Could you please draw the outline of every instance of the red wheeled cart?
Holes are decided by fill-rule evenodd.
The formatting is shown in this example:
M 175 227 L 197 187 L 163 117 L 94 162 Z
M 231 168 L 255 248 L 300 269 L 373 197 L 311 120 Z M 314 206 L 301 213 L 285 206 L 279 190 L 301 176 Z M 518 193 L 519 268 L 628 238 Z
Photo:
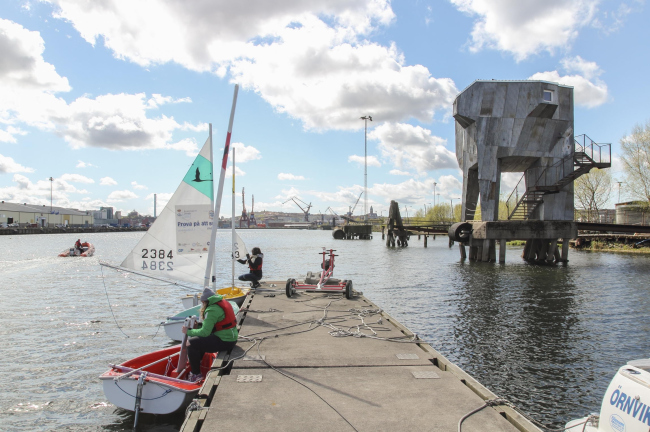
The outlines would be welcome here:
M 302 290 L 316 292 L 344 292 L 347 299 L 353 298 L 353 285 L 351 280 L 341 280 L 333 278 L 334 262 L 334 258 L 339 255 L 334 254 L 335 250 L 331 249 L 327 250 L 323 247 L 322 258 L 322 262 L 321 266 L 322 272 L 313 276 L 312 272 L 308 272 L 303 284 L 292 278 L 288 279 L 286 285 L 286 294 L 290 299 L 298 290 Z

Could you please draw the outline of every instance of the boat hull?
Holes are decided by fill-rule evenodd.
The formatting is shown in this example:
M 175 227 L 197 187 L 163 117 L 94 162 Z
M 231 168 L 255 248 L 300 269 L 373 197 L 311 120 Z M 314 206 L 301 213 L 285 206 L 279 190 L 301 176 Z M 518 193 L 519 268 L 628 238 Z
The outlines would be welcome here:
M 196 395 L 200 388 L 190 391 L 183 391 L 163 383 L 149 381 L 143 386 L 140 406 L 141 412 L 151 414 L 170 414 L 186 407 Z M 102 381 L 104 393 L 109 402 L 116 406 L 127 410 L 134 411 L 135 407 L 138 379 L 126 378 L 120 381 L 115 381 L 112 377 L 108 378 L 99 377 Z
M 247 288 L 240 288 L 236 287 L 232 288 L 228 287 L 217 290 L 216 293 L 225 296 L 227 300 L 234 302 L 241 308 L 246 297 L 251 290 Z M 191 295 L 186 296 L 181 298 L 182 303 L 184 308 L 187 309 L 191 308 L 199 304 L 201 302 L 198 298 L 201 294 L 198 294 L 195 301 L 195 296 Z
M 57 256 L 62 257 L 89 257 L 94 255 L 95 249 L 94 245 L 89 243 L 88 244 L 83 253 L 77 254 L 77 250 L 74 248 L 67 249 L 62 252 Z
M 181 341 L 183 337 L 182 329 L 184 322 L 184 318 L 191 316 L 199 316 L 201 306 L 195 306 L 181 312 L 173 317 L 169 318 L 162 324 L 168 337 L 175 341 Z M 239 312 L 239 306 L 232 300 L 229 301 L 233 308 L 235 315 Z
M 136 397 L 140 373 L 138 372 L 124 378 L 116 380 L 126 373 L 125 370 L 137 369 L 173 355 L 170 360 L 166 360 L 144 369 L 148 374 L 144 381 L 140 404 L 141 412 L 152 414 L 169 414 L 182 409 L 196 396 L 204 381 L 194 383 L 185 380 L 189 372 L 189 362 L 186 371 L 179 376 L 174 372 L 177 366 L 180 344 L 140 356 L 111 368 L 99 377 L 106 397 L 112 404 L 127 410 L 134 411 L 136 402 Z M 207 353 L 202 360 L 201 367 L 201 373 L 206 376 L 216 358 L 217 353 Z

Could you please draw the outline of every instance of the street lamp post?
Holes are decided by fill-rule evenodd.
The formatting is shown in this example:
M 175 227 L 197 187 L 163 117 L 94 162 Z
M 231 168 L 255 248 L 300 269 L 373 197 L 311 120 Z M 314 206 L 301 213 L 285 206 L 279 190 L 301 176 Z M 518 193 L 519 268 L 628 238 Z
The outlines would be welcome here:
M 359 118 L 364 120 L 364 221 L 368 222 L 367 221 L 367 216 L 368 212 L 367 207 L 368 200 L 367 187 L 367 120 L 373 121 L 371 116 L 364 116 Z
M 53 203 L 52 205 L 53 199 L 53 177 L 50 177 L 49 180 L 51 183 L 51 205 L 50 214 L 52 214 L 53 210 Z
M 450 198 L 451 208 L 451 219 L 452 223 L 454 221 L 454 217 L 453 202 L 454 199 L 460 199 L 458 198 Z
M 434 202 L 433 204 L 435 208 L 436 202 L 436 187 L 437 183 L 435 182 L 433 183 L 434 189 L 434 195 L 433 193 L 434 198 Z

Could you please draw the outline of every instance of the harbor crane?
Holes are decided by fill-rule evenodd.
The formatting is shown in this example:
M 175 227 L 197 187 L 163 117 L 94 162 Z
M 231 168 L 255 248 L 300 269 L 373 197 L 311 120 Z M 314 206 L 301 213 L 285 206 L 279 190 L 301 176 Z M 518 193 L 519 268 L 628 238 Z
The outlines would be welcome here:
M 340 217 L 331 207 L 329 207 L 326 209 L 326 213 L 329 209 L 329 211 L 332 215 L 332 226 L 336 226 L 336 219 Z
M 240 220 L 239 228 L 241 228 L 244 226 L 248 227 L 250 226 L 250 222 L 249 217 L 246 210 L 245 203 L 245 188 L 242 188 L 242 207 L 243 205 L 242 214 Z
M 349 206 L 350 210 L 348 213 L 348 217 L 350 217 L 351 218 L 354 211 L 355 210 L 358 203 L 360 199 L 363 194 L 363 192 L 361 192 L 354 205 L 355 206 Z
M 258 225 L 257 224 L 254 213 L 254 195 L 252 195 L 252 200 L 251 211 L 249 215 L 249 228 L 252 224 L 254 227 Z
M 281 204 L 283 204 L 288 203 L 286 202 L 292 201 L 303 211 L 304 215 L 304 220 L 309 223 L 309 211 L 312 206 L 311 202 L 308 204 L 298 198 L 294 196 L 290 198 L 286 201 Z M 306 211 L 298 202 L 299 200 L 302 204 L 306 206 Z

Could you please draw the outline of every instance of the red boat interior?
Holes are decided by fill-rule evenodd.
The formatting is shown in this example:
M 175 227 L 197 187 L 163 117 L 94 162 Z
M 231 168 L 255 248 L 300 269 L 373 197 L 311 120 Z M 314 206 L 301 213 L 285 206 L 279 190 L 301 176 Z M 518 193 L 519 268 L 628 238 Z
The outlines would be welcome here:
M 143 369 L 142 370 L 159 376 L 148 375 L 147 379 L 160 382 L 165 382 L 164 377 L 183 380 L 187 380 L 190 372 L 189 359 L 184 370 L 179 373 L 175 372 L 178 364 L 180 345 L 176 345 L 168 348 L 146 354 L 127 361 L 119 365 L 130 368 L 137 369 L 155 362 L 162 359 L 172 356 L 171 358 L 159 362 Z M 201 364 L 201 374 L 205 377 L 210 369 L 218 353 L 206 353 L 203 358 Z M 203 379 L 201 381 L 194 383 L 189 382 L 183 383 L 174 382 L 174 386 L 190 389 L 202 386 Z M 107 374 L 118 376 L 127 372 L 118 370 L 114 368 Z M 131 375 L 135 378 L 140 374 Z

